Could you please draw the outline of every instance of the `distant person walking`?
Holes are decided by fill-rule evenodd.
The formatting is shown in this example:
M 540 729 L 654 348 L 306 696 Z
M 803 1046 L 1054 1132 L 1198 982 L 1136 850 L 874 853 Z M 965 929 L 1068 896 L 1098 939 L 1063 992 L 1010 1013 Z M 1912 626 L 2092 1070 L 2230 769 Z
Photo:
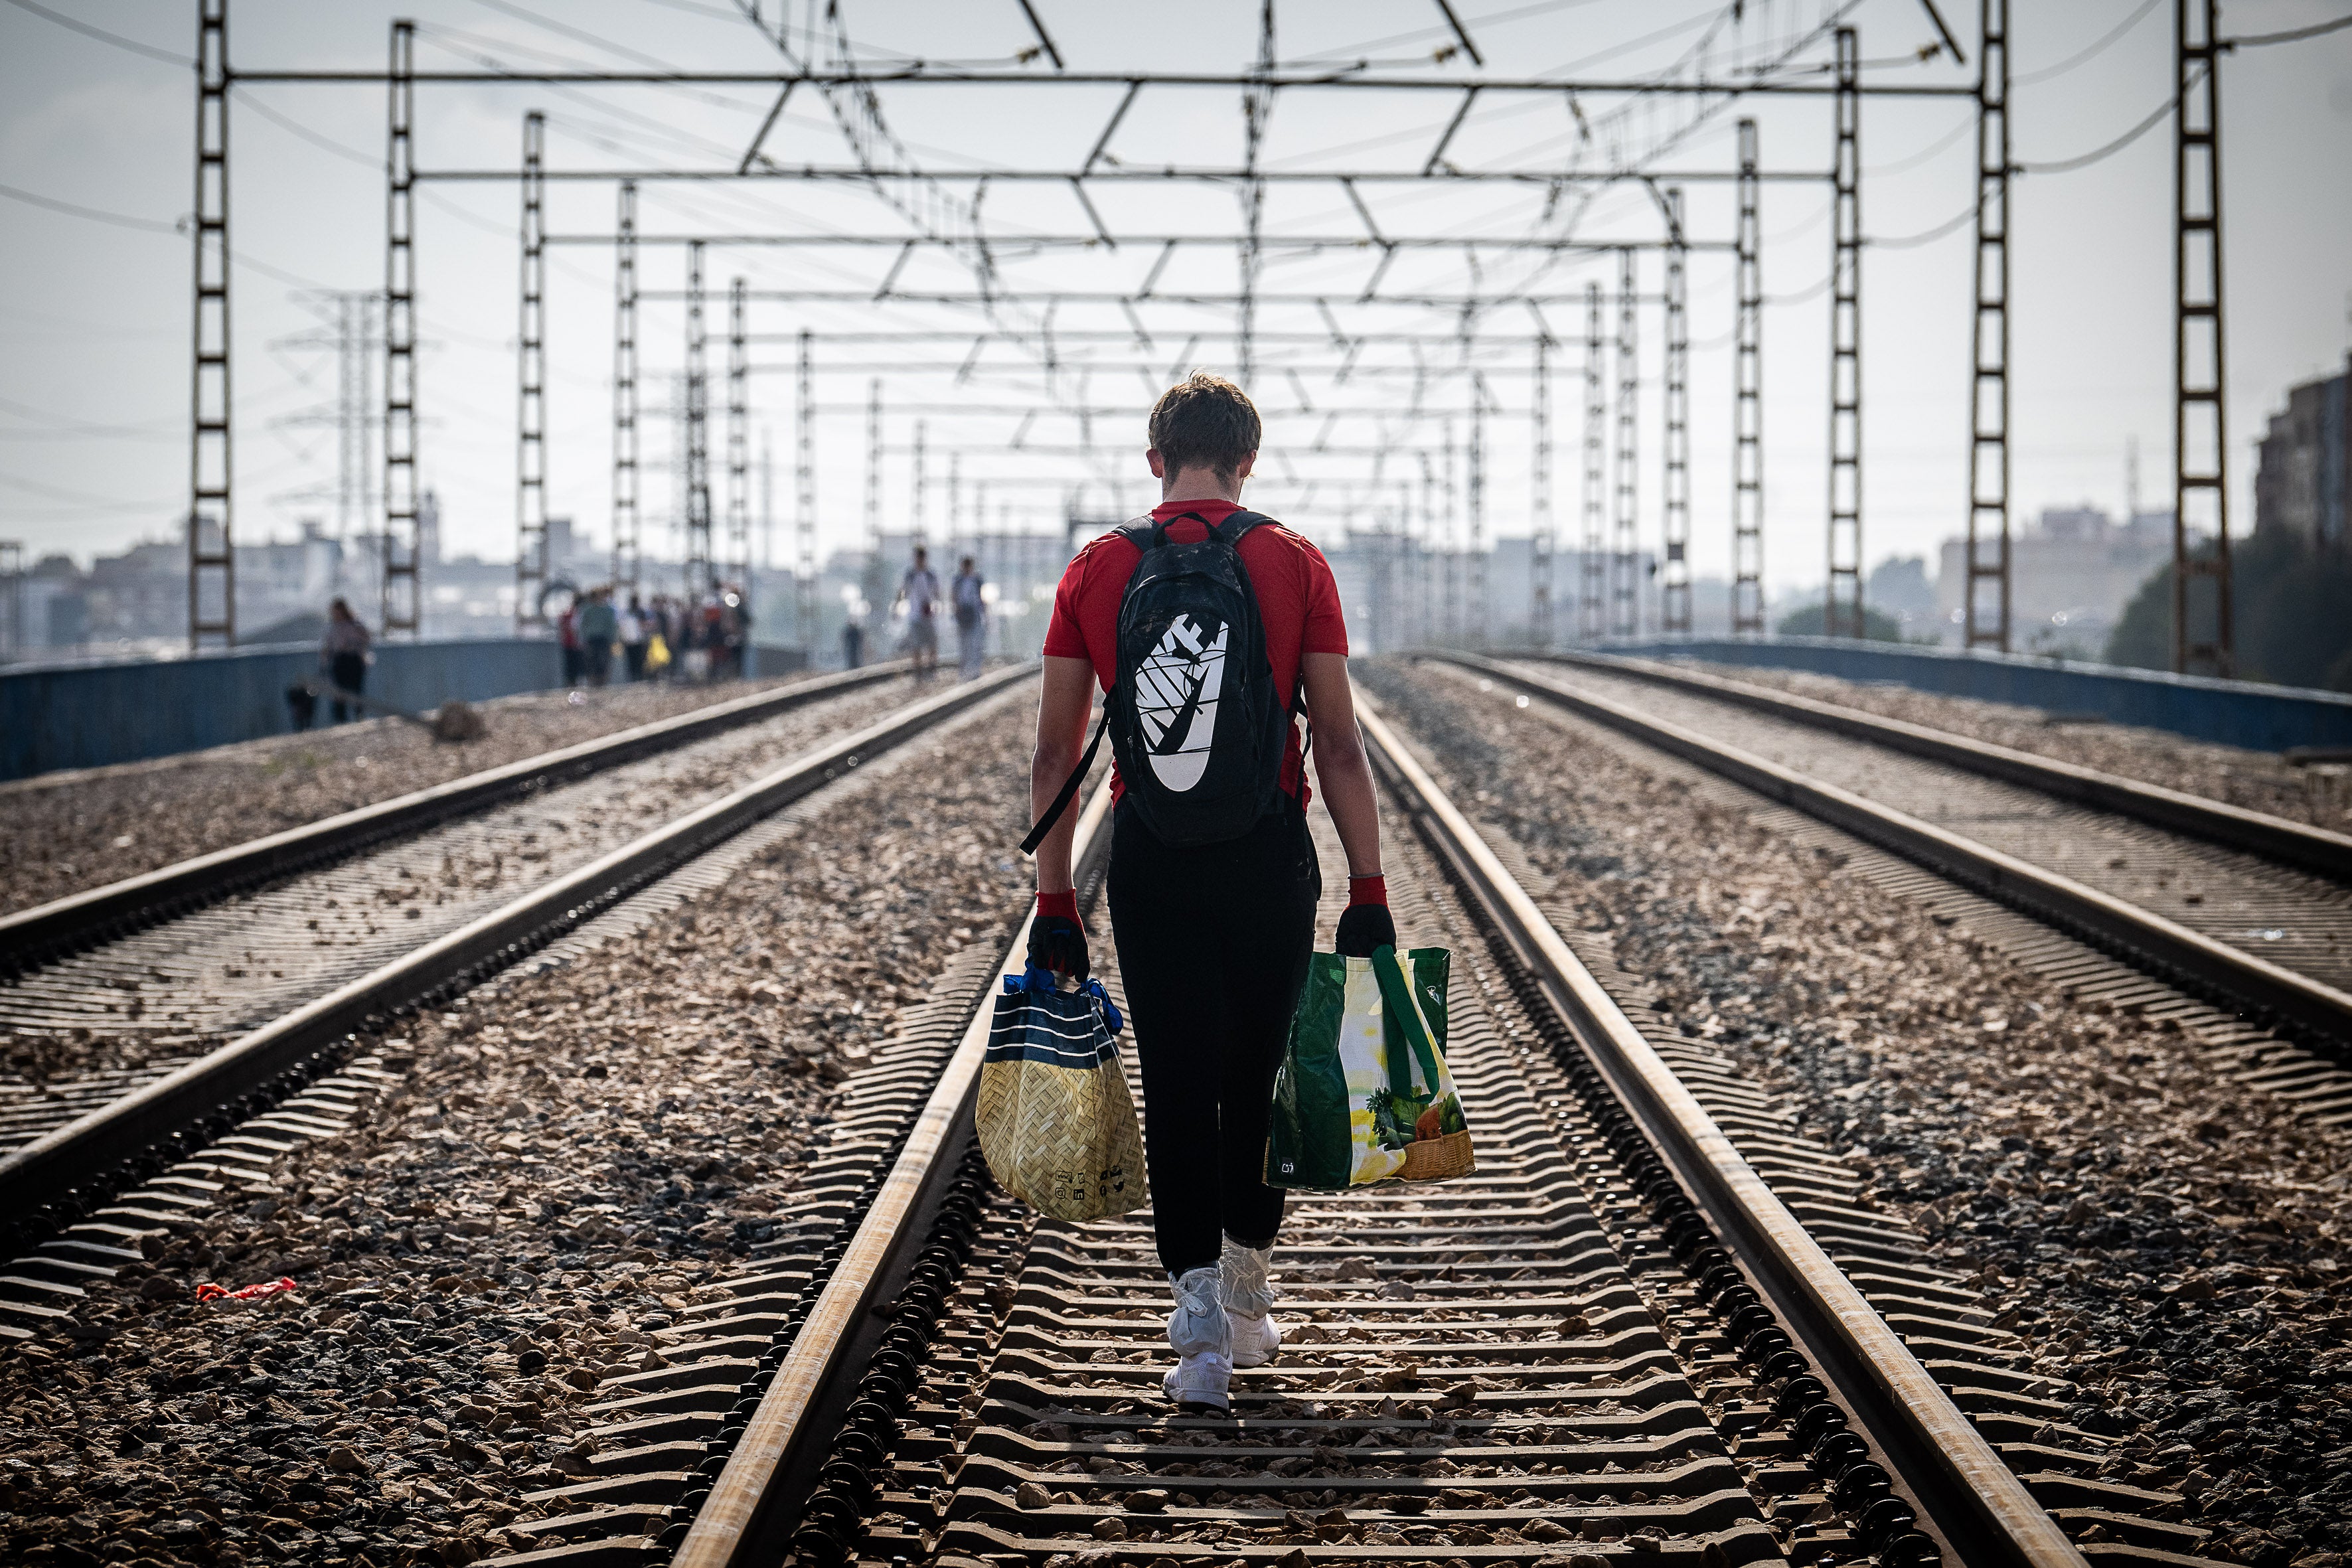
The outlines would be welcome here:
M 346 599 L 333 599 L 320 650 L 320 670 L 335 689 L 356 696 L 363 694 L 368 663 L 371 657 L 371 637 L 365 626 L 355 618 Z M 359 708 L 337 695 L 331 703 L 331 722 L 345 721 L 347 706 L 353 720 L 362 716 Z
M 607 684 L 614 644 L 619 634 L 619 618 L 612 604 L 609 589 L 600 588 L 592 593 L 579 614 L 578 627 L 585 678 L 591 686 L 601 688 Z
M 567 688 L 579 685 L 583 670 L 583 651 L 578 626 L 579 604 L 576 599 L 560 613 L 556 624 L 561 655 L 562 684 Z
M 624 658 L 626 679 L 633 683 L 644 679 L 651 633 L 648 618 L 638 595 L 631 593 L 625 608 L 619 613 L 619 637 Z
M 988 609 L 982 591 L 984 583 L 972 556 L 961 557 L 959 573 L 951 584 L 950 597 L 959 642 L 959 671 L 961 680 L 972 680 L 980 675 L 985 652 Z
M 908 617 L 907 647 L 918 679 L 927 679 L 935 671 L 940 647 L 935 609 L 940 593 L 938 579 L 928 564 L 928 551 L 919 545 L 913 551 L 913 563 L 903 575 L 898 599 L 906 605 Z

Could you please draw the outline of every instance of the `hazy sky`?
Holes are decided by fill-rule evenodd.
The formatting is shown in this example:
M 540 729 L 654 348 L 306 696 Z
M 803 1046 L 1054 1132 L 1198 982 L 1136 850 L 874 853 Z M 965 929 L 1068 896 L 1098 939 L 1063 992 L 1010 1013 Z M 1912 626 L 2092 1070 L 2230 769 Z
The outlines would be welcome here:
M 0 536 L 82 558 L 171 533 L 186 503 L 189 253 L 168 226 L 191 206 L 191 72 L 0 3 Z M 792 337 L 814 332 L 816 513 L 827 549 L 863 529 L 866 387 L 881 363 L 916 363 L 886 378 L 886 523 L 904 526 L 915 404 L 929 428 L 931 531 L 942 531 L 947 466 L 1042 526 L 1077 479 L 1132 475 L 1120 504 L 1141 504 L 1141 416 L 1153 379 L 1187 363 L 1234 367 L 1229 309 L 1006 308 L 999 327 L 1052 327 L 1058 368 L 1049 382 L 1033 351 L 996 344 L 961 379 L 978 310 L 870 300 L 897 250 L 713 247 L 709 253 L 711 406 L 724 408 L 726 289 L 835 290 L 855 299 L 753 302 L 752 446 L 772 436 L 781 563 L 794 510 Z M 238 537 L 288 536 L 306 515 L 333 522 L 335 367 L 306 288 L 374 289 L 383 274 L 384 98 L 381 86 L 243 87 L 232 106 Z M 2014 467 L 2020 521 L 2050 503 L 2124 502 L 2126 442 L 2137 437 L 2146 504 L 2169 502 L 2170 132 L 2161 123 L 2120 153 L 2076 172 L 2022 175 L 2015 184 Z M 1969 100 L 1871 100 L 1863 124 L 1866 555 L 1929 552 L 1965 521 L 1969 225 L 1914 245 L 1970 207 L 1974 149 Z M 2289 384 L 2344 363 L 2352 303 L 2352 30 L 2232 56 L 2222 72 L 2234 525 L 2251 527 L 2252 445 Z M 1394 502 L 1469 398 L 1451 310 L 1354 306 L 1378 251 L 1271 252 L 1262 288 L 1340 305 L 1266 305 L 1256 391 L 1273 426 L 1257 501 L 1332 542 Z M 417 219 L 423 475 L 442 500 L 447 549 L 512 556 L 518 191 L 503 180 L 429 185 Z M 402 7 L 233 0 L 232 58 L 240 68 L 381 68 L 391 18 L 415 16 L 421 68 L 529 65 L 776 70 L 779 54 L 727 0 L 425 0 Z M 1475 322 L 1491 397 L 1488 530 L 1527 531 L 1531 290 L 1552 333 L 1553 505 L 1565 542 L 1580 529 L 1585 281 L 1616 282 L 1612 258 L 1549 261 L 1451 249 L 1400 254 L 1383 292 L 1496 297 Z M 423 87 L 420 167 L 512 171 L 527 109 L 546 111 L 551 169 L 732 168 L 773 100 L 763 88 Z M 1764 190 L 1769 574 L 1780 585 L 1818 581 L 1822 569 L 1829 237 L 1826 185 L 1811 179 Z M 2068 0 L 2017 7 L 2015 155 L 2029 165 L 2093 152 L 2140 123 L 2168 97 L 2173 0 Z M 1729 169 L 1737 118 L 1755 114 L 1769 170 L 1826 171 L 1830 106 L 1818 98 L 1688 110 L 1552 94 L 1483 97 L 1447 151 L 1461 167 L 1565 168 L 1586 121 L 1588 168 L 1620 138 L 1662 172 Z M 1457 3 L 1496 75 L 1624 79 L 1667 68 L 1705 38 L 1719 65 L 1767 58 L 1822 20 L 1822 0 L 1749 0 L 1738 27 L 1700 0 Z M 550 227 L 595 241 L 558 248 L 550 279 L 550 505 L 602 541 L 610 510 L 613 184 L 552 181 Z M 885 89 L 889 126 L 967 213 L 979 171 L 1077 166 L 1120 100 L 1118 86 Z M 1648 190 L 1622 184 L 1586 203 L 1536 181 L 1508 186 L 1365 183 L 1359 190 L 1383 233 L 1473 238 L 1536 233 L 1650 245 L 1661 224 Z M 1419 171 L 1459 104 L 1458 93 L 1293 92 L 1276 100 L 1263 157 L 1276 170 Z M 1037 0 L 1070 69 L 1235 70 L 1255 58 L 1257 6 L 1242 0 L 1171 6 Z M 650 235 L 902 234 L 910 221 L 858 186 L 777 180 L 646 185 L 639 222 Z M 1690 262 L 1693 537 L 1702 574 L 1727 562 L 1731 264 L 1710 249 Z M 1474 81 L 1429 0 L 1283 0 L 1280 58 Z M 957 60 L 1051 74 L 1014 0 L 844 0 L 862 58 Z M 1022 237 L 1090 232 L 1068 184 L 996 182 L 981 205 L 1006 285 L 1131 292 L 1161 254 L 1150 244 L 1027 255 Z M 1243 118 L 1230 91 L 1147 92 L 1108 145 L 1120 170 L 1238 161 Z M 1971 64 L 1917 58 L 1935 35 L 1919 0 L 1862 0 L 1847 8 L 1873 82 L 1972 84 L 1978 20 L 1969 0 L 1944 0 Z M 1235 233 L 1242 204 L 1230 186 L 1131 182 L 1090 187 L 1097 210 L 1118 235 Z M 643 306 L 646 546 L 667 550 L 670 386 L 684 350 L 676 298 Z M 1639 510 L 1645 542 L 1659 531 L 1659 254 L 1641 253 Z M 173 58 L 193 54 L 193 0 L 46 0 L 46 7 Z M 1360 237 L 1364 221 L 1336 185 L 1276 184 L 1264 217 L 1268 235 Z M 851 161 L 823 100 L 796 97 L 766 142 L 782 166 Z M 2348 0 L 2236 0 L 2222 11 L 2225 35 L 2269 34 L 2340 16 Z M 1232 252 L 1188 247 L 1160 272 L 1159 291 L 1231 289 Z M 1731 235 L 1729 186 L 1693 182 L 1685 197 L 1692 237 L 1717 245 Z M 923 252 L 898 277 L 901 291 L 970 292 L 972 270 L 950 254 Z M 642 287 L 675 296 L 683 248 L 647 245 Z M 1345 386 L 1329 327 L 1367 342 Z M 128 226 L 26 203 L 26 195 L 118 216 Z M 1100 456 L 1079 455 L 1081 405 Z

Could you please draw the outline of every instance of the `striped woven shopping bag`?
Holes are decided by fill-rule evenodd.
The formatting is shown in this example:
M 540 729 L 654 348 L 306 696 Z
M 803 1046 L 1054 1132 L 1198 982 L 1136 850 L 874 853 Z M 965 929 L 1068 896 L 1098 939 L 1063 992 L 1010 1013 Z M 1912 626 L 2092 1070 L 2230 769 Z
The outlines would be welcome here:
M 1097 980 L 1073 993 L 1059 990 L 1048 971 L 1033 970 L 1023 979 L 1009 978 L 996 1004 L 978 1087 L 976 1120 L 983 1156 L 999 1184 L 1042 1214 L 1067 1221 L 1108 1218 L 1141 1206 L 1149 1201 L 1140 1132 L 1115 1040 L 1121 1020 Z

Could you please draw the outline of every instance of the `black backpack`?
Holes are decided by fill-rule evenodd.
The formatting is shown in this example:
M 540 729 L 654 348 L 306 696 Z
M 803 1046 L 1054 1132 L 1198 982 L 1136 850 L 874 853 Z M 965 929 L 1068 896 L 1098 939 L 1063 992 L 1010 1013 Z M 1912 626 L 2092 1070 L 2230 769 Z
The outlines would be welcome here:
M 1118 530 L 1142 554 L 1124 590 L 1118 623 L 1117 669 L 1101 724 L 1069 780 L 1022 845 L 1031 854 L 1066 808 L 1108 730 L 1130 803 L 1142 825 L 1165 844 L 1181 847 L 1226 841 L 1244 835 L 1283 803 L 1282 769 L 1292 717 L 1301 707 L 1297 688 L 1286 698 L 1276 691 L 1257 599 L 1237 547 L 1247 531 L 1274 520 L 1239 510 L 1216 525 L 1186 512 L 1207 528 L 1207 538 L 1191 544 L 1170 542 L 1165 524 L 1147 518 Z

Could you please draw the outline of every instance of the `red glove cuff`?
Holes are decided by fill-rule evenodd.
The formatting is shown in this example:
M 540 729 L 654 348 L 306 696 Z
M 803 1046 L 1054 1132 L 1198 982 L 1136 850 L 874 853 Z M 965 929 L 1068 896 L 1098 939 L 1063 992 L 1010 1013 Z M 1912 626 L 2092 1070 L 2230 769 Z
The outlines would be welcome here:
M 1038 892 L 1036 912 L 1041 917 L 1060 917 L 1076 923 L 1079 920 L 1075 888 L 1056 893 Z
M 1350 878 L 1349 907 L 1362 905 L 1375 905 L 1385 907 L 1387 903 L 1384 875 Z

